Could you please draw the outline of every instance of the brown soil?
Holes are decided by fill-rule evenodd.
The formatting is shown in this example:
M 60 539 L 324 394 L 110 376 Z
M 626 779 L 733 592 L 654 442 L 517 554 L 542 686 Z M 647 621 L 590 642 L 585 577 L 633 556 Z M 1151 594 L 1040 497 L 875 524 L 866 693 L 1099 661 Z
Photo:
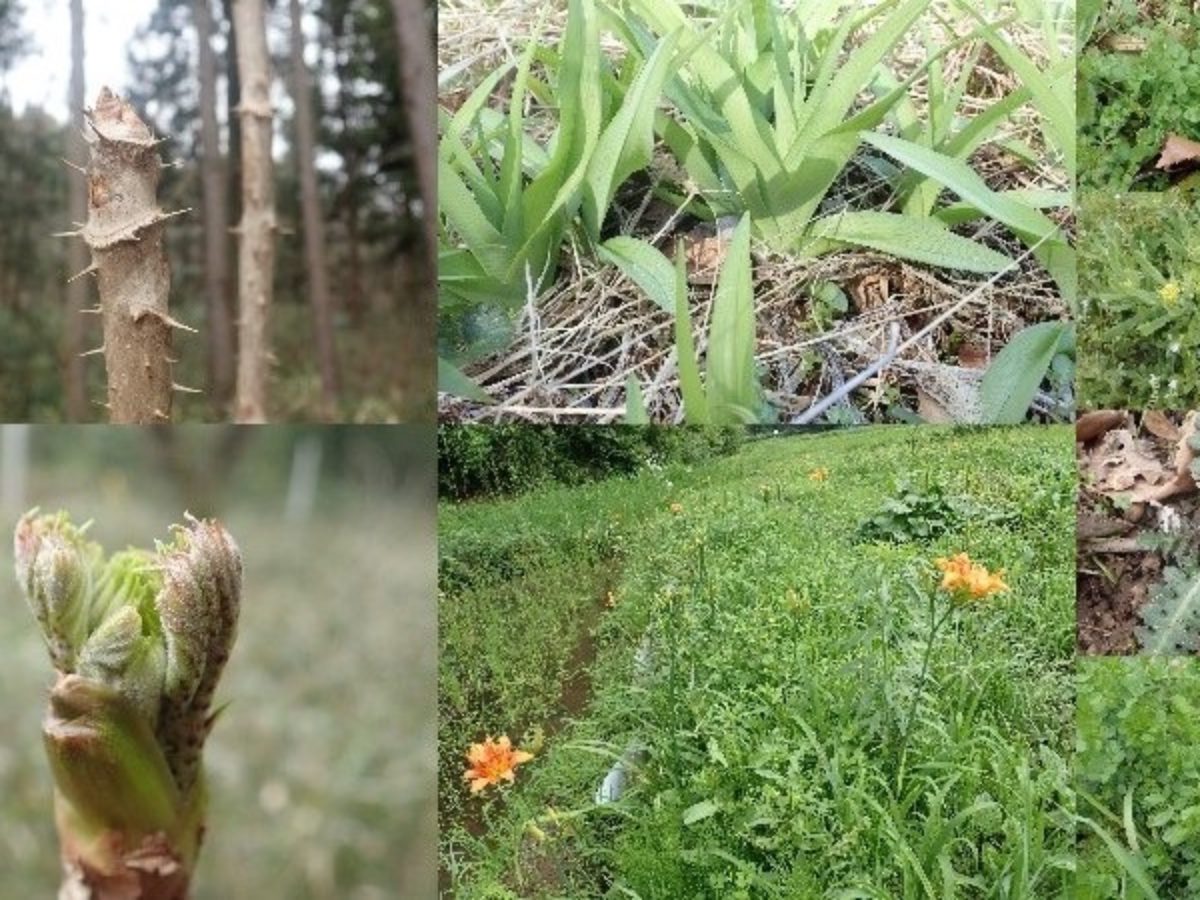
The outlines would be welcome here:
M 1147 598 L 1150 585 L 1158 580 L 1163 565 L 1157 553 L 1150 552 L 1118 554 L 1108 553 L 1089 553 L 1081 547 L 1077 565 L 1077 642 L 1079 651 L 1086 654 L 1127 655 L 1136 653 L 1138 649 L 1134 629 L 1140 622 L 1138 611 Z
M 1170 531 L 1195 550 L 1195 535 L 1200 533 L 1200 500 L 1194 488 L 1164 495 L 1162 501 L 1129 502 L 1131 493 L 1155 489 L 1154 478 L 1167 485 L 1175 475 L 1180 438 L 1191 432 L 1185 413 L 1109 411 L 1109 416 L 1099 411 L 1082 415 L 1077 425 L 1077 454 L 1081 477 L 1077 521 L 1077 647 L 1080 653 L 1096 655 L 1130 655 L 1139 652 L 1136 630 L 1141 624 L 1140 609 L 1148 601 L 1152 588 L 1161 581 L 1166 558 L 1145 539 L 1157 535 L 1161 546 L 1168 517 L 1176 523 Z M 1106 435 L 1116 429 L 1128 429 L 1127 441 L 1106 443 Z M 1097 476 L 1105 472 L 1129 476 L 1129 484 Z

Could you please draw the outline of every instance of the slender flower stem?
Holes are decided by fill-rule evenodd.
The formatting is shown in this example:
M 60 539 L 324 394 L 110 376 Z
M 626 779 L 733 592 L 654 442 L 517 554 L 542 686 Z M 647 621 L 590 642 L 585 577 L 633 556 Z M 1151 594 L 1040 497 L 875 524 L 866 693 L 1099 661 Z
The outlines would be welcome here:
M 900 740 L 900 761 L 896 786 L 897 797 L 901 793 L 903 786 L 909 737 L 913 729 L 913 719 L 916 713 L 918 703 L 923 692 L 934 645 L 938 634 L 943 626 L 953 616 L 954 608 L 949 603 L 941 615 L 937 615 L 936 602 L 936 594 L 931 590 L 927 594 L 928 600 L 928 616 L 930 627 L 923 656 L 922 663 L 908 711 L 903 722 L 903 729 Z

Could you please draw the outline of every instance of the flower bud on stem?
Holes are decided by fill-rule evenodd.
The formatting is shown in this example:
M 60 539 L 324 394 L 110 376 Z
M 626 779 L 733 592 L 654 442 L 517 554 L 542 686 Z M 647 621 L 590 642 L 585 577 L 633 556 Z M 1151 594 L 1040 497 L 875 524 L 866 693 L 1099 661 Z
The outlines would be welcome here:
M 85 539 L 64 513 L 40 517 L 35 510 L 18 521 L 14 542 L 17 580 L 42 630 L 57 677 L 43 725 L 43 737 L 55 784 L 55 807 L 65 876 L 59 898 L 74 900 L 184 900 L 204 830 L 206 795 L 200 752 L 216 717 L 210 711 L 218 679 L 234 642 L 241 590 L 242 556 L 232 538 L 218 522 L 187 517 L 187 525 L 175 527 L 175 540 L 153 551 L 126 550 L 105 560 L 99 546 Z

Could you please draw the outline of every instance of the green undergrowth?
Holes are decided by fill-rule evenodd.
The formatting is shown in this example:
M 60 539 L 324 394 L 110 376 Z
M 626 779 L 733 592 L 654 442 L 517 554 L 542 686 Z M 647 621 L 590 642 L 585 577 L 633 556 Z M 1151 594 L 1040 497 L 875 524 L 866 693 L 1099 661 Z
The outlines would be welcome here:
M 1089 820 L 1080 828 L 1078 900 L 1193 897 L 1200 894 L 1200 683 L 1200 671 L 1192 660 L 1169 660 L 1159 657 L 1083 659 L 1079 673 L 1078 735 L 1076 753 L 1079 812 Z
M 1109 196 L 1085 193 L 1080 215 L 1080 284 L 1082 301 L 1079 331 L 1079 394 L 1082 407 L 1188 408 L 1200 399 L 1200 253 L 1193 238 L 1200 224 L 1200 215 L 1192 204 L 1179 195 L 1145 193 Z
M 747 445 L 732 457 L 574 488 L 544 488 L 516 500 L 441 507 L 441 787 L 443 891 L 457 897 L 1026 898 L 1063 896 L 1072 878 L 1075 826 L 1069 768 L 1073 692 L 1074 477 L 1070 428 L 972 429 L 892 427 L 782 437 Z M 957 609 L 930 645 L 929 597 L 946 610 L 933 560 L 960 552 L 1005 575 L 1010 592 Z M 537 755 L 518 770 L 514 785 L 471 798 L 460 778 L 467 743 L 504 732 Z M 862 529 L 898 491 L 955 497 L 958 510 L 929 537 L 908 529 L 864 540 Z M 563 715 L 560 690 L 531 675 L 578 660 L 581 641 L 588 650 L 589 696 Z M 611 764 L 631 746 L 640 747 L 626 793 L 615 803 L 595 806 L 593 795 Z M 479 554 L 486 535 L 510 549 Z
M 1170 184 L 1166 175 L 1152 167 L 1168 135 L 1174 133 L 1195 140 L 1200 139 L 1200 36 L 1196 30 L 1199 20 L 1181 0 L 1136 5 L 1128 1 L 1100 3 L 1080 3 L 1081 12 L 1092 8 L 1091 34 L 1081 34 L 1081 43 L 1091 42 L 1079 53 L 1077 95 L 1081 187 L 1106 191 L 1162 190 Z

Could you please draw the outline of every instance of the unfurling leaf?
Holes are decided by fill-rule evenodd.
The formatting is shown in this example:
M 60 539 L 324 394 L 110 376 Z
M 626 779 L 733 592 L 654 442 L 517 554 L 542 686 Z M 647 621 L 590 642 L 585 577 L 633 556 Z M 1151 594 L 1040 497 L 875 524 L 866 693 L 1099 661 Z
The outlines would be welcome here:
M 21 518 L 17 526 L 14 539 L 14 551 L 17 579 L 25 598 L 41 627 L 54 668 L 63 673 L 72 671 L 78 651 L 87 635 L 87 595 L 90 584 L 92 561 L 98 554 L 98 548 L 83 538 L 82 531 L 71 524 L 64 513 L 39 517 L 35 509 Z

